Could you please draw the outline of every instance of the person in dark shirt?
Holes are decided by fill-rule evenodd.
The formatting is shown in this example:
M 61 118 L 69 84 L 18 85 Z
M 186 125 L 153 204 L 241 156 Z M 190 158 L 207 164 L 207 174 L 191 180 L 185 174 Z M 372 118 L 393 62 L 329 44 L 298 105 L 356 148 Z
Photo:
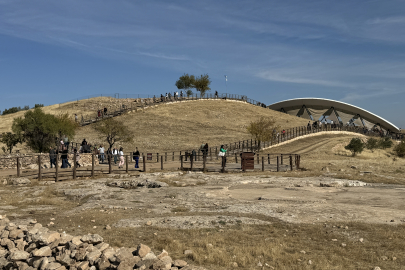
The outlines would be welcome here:
M 140 154 L 137 147 L 136 146 L 136 150 L 137 151 L 133 152 L 133 158 L 135 161 L 135 168 L 139 168 L 138 161 L 139 163 L 139 158 Z
M 51 169 L 53 164 L 56 168 L 56 160 L 55 149 L 51 147 L 50 148 L 49 156 L 50 160 L 50 167 Z

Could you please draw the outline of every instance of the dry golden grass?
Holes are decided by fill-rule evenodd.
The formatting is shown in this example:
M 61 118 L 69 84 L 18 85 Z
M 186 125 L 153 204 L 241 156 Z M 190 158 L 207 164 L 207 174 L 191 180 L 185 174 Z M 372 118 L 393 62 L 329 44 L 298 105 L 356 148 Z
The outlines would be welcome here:
M 161 153 L 175 151 L 191 149 L 198 149 L 203 142 L 207 143 L 211 146 L 217 146 L 251 138 L 246 131 L 247 125 L 252 121 L 257 119 L 262 116 L 269 117 L 274 117 L 279 125 L 283 128 L 288 128 L 306 125 L 308 120 L 290 116 L 286 114 L 240 102 L 217 100 L 202 100 L 196 101 L 174 103 L 147 109 L 143 112 L 136 112 L 122 116 L 117 118 L 130 128 L 132 134 L 134 134 L 134 143 L 130 144 L 121 144 L 126 151 L 132 151 L 136 145 L 141 152 L 157 152 Z M 85 137 L 87 141 L 105 144 L 98 136 L 91 125 L 82 128 L 78 131 L 74 141 L 80 142 Z
M 217 227 L 213 229 L 174 229 L 145 226 L 134 228 L 114 228 L 110 231 L 103 228 L 108 224 L 112 224 L 120 219 L 132 216 L 142 217 L 146 220 L 155 217 L 153 213 L 149 214 L 141 210 L 115 210 L 111 213 L 92 211 L 84 211 L 73 216 L 57 215 L 52 228 L 62 230 L 74 235 L 79 235 L 89 233 L 99 233 L 111 246 L 122 246 L 131 247 L 141 243 L 147 244 L 157 253 L 163 249 L 168 250 L 172 257 L 184 259 L 190 263 L 204 266 L 210 269 L 232 269 L 232 263 L 236 262 L 240 269 L 258 269 L 257 262 L 265 263 L 278 269 L 372 269 L 376 266 L 386 269 L 401 269 L 405 262 L 405 226 L 401 225 L 393 226 L 358 223 L 293 224 L 284 223 L 262 215 L 226 213 L 220 215 L 234 215 L 271 221 L 271 225 L 245 225 L 239 221 L 236 225 L 222 227 L 219 219 L 217 223 Z M 39 222 L 46 224 L 50 216 L 37 211 L 36 216 Z M 178 211 L 176 215 L 219 215 L 216 213 L 194 213 Z M 193 255 L 184 255 L 183 251 L 189 249 L 193 251 Z M 365 240 L 360 243 L 360 237 Z
M 251 138 L 246 131 L 247 125 L 261 116 L 274 117 L 279 125 L 283 128 L 288 128 L 307 125 L 308 121 L 304 119 L 245 103 L 232 101 L 218 100 L 198 100 L 159 105 L 155 107 L 150 107 L 144 110 L 117 117 L 116 119 L 123 121 L 130 129 L 134 136 L 134 144 L 122 144 L 126 151 L 133 151 L 136 145 L 141 152 L 168 152 L 199 148 L 202 142 L 207 143 L 211 146 L 230 143 Z M 76 112 L 80 119 L 82 115 L 95 117 L 97 108 L 101 109 L 105 106 L 111 111 L 119 107 L 123 104 L 130 107 L 134 100 L 130 99 L 121 100 L 105 97 L 79 101 L 53 105 L 44 107 L 43 110 L 47 113 L 56 114 L 67 113 L 73 116 Z M 104 140 L 100 139 L 93 126 L 80 127 L 73 141 L 80 143 L 85 137 L 88 142 L 96 144 L 106 144 Z M 24 111 L 0 117 L 0 133 L 10 131 L 14 117 L 23 117 Z M 25 147 L 18 146 L 14 149 L 26 152 Z
M 324 135 L 305 138 L 280 146 L 263 151 L 262 154 L 275 153 L 296 153 L 301 155 L 301 167 L 305 170 L 284 173 L 285 176 L 304 177 L 327 175 L 331 177 L 363 181 L 367 182 L 401 184 L 405 184 L 405 178 L 403 174 L 405 170 L 405 159 L 396 157 L 393 152 L 393 148 L 383 150 L 379 149 L 372 151 L 365 149 L 362 153 L 352 157 L 350 151 L 343 149 L 356 134 L 352 135 Z M 366 137 L 360 137 L 365 141 Z

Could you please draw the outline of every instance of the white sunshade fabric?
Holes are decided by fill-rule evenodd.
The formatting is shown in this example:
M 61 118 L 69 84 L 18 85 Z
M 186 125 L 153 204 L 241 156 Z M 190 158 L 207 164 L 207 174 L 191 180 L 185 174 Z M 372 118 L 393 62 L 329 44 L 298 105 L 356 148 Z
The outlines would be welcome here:
M 332 111 L 332 113 L 326 118 L 334 122 L 335 123 L 339 123 L 339 120 L 336 115 L 334 111 Z
M 344 113 L 340 111 L 338 111 L 339 117 L 341 118 L 342 122 L 344 125 L 351 120 L 354 116 L 354 115 Z
M 304 110 L 302 115 L 300 117 L 305 119 L 312 120 L 310 116 L 307 111 L 308 110 Z
M 359 116 L 353 123 L 357 126 L 363 126 L 363 124 Z
M 320 119 L 324 114 L 325 113 L 329 110 L 328 109 L 324 109 L 318 110 L 310 108 L 307 109 L 310 111 L 310 112 L 315 121 Z
M 300 110 L 301 109 L 293 109 L 295 110 L 291 110 L 287 111 L 287 114 L 295 116 L 297 116 L 297 115 Z

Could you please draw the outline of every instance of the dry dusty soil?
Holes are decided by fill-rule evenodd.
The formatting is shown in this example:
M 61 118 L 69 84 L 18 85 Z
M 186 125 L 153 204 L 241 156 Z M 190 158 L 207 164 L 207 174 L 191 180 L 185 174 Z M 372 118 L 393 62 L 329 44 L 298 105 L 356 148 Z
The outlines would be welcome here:
M 378 265 L 382 269 L 405 269 L 404 233 L 405 215 L 405 185 L 368 183 L 320 176 L 301 178 L 275 176 L 267 174 L 214 174 L 167 172 L 120 176 L 53 183 L 35 182 L 25 186 L 9 185 L 0 185 L 0 214 L 5 214 L 16 223 L 22 219 L 32 218 L 55 229 L 73 234 L 98 233 L 113 245 L 130 246 L 135 242 L 142 241 L 156 250 L 166 248 L 174 258 L 185 259 L 191 263 L 204 266 L 210 269 L 230 269 L 237 266 L 241 269 L 373 269 Z M 184 255 L 184 250 L 192 250 L 193 254 Z

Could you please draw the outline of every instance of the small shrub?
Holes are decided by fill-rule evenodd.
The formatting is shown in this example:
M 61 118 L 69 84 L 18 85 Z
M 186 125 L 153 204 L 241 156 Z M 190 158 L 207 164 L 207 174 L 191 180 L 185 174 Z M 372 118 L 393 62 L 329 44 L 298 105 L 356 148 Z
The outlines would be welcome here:
M 383 149 L 390 148 L 392 147 L 393 143 L 393 141 L 388 137 L 384 137 L 379 140 L 379 147 Z
M 361 140 L 360 138 L 352 138 L 350 142 L 346 147 L 345 145 L 345 149 L 350 151 L 352 152 L 352 156 L 354 156 L 358 153 L 360 153 L 362 152 L 364 148 L 364 144 Z
M 378 144 L 378 140 L 374 138 L 369 138 L 366 143 L 365 146 L 368 149 L 372 151 L 375 149 L 377 149 L 379 145 Z
M 397 156 L 401 157 L 405 157 L 405 140 L 402 140 L 399 144 L 395 146 L 394 151 L 395 152 Z

